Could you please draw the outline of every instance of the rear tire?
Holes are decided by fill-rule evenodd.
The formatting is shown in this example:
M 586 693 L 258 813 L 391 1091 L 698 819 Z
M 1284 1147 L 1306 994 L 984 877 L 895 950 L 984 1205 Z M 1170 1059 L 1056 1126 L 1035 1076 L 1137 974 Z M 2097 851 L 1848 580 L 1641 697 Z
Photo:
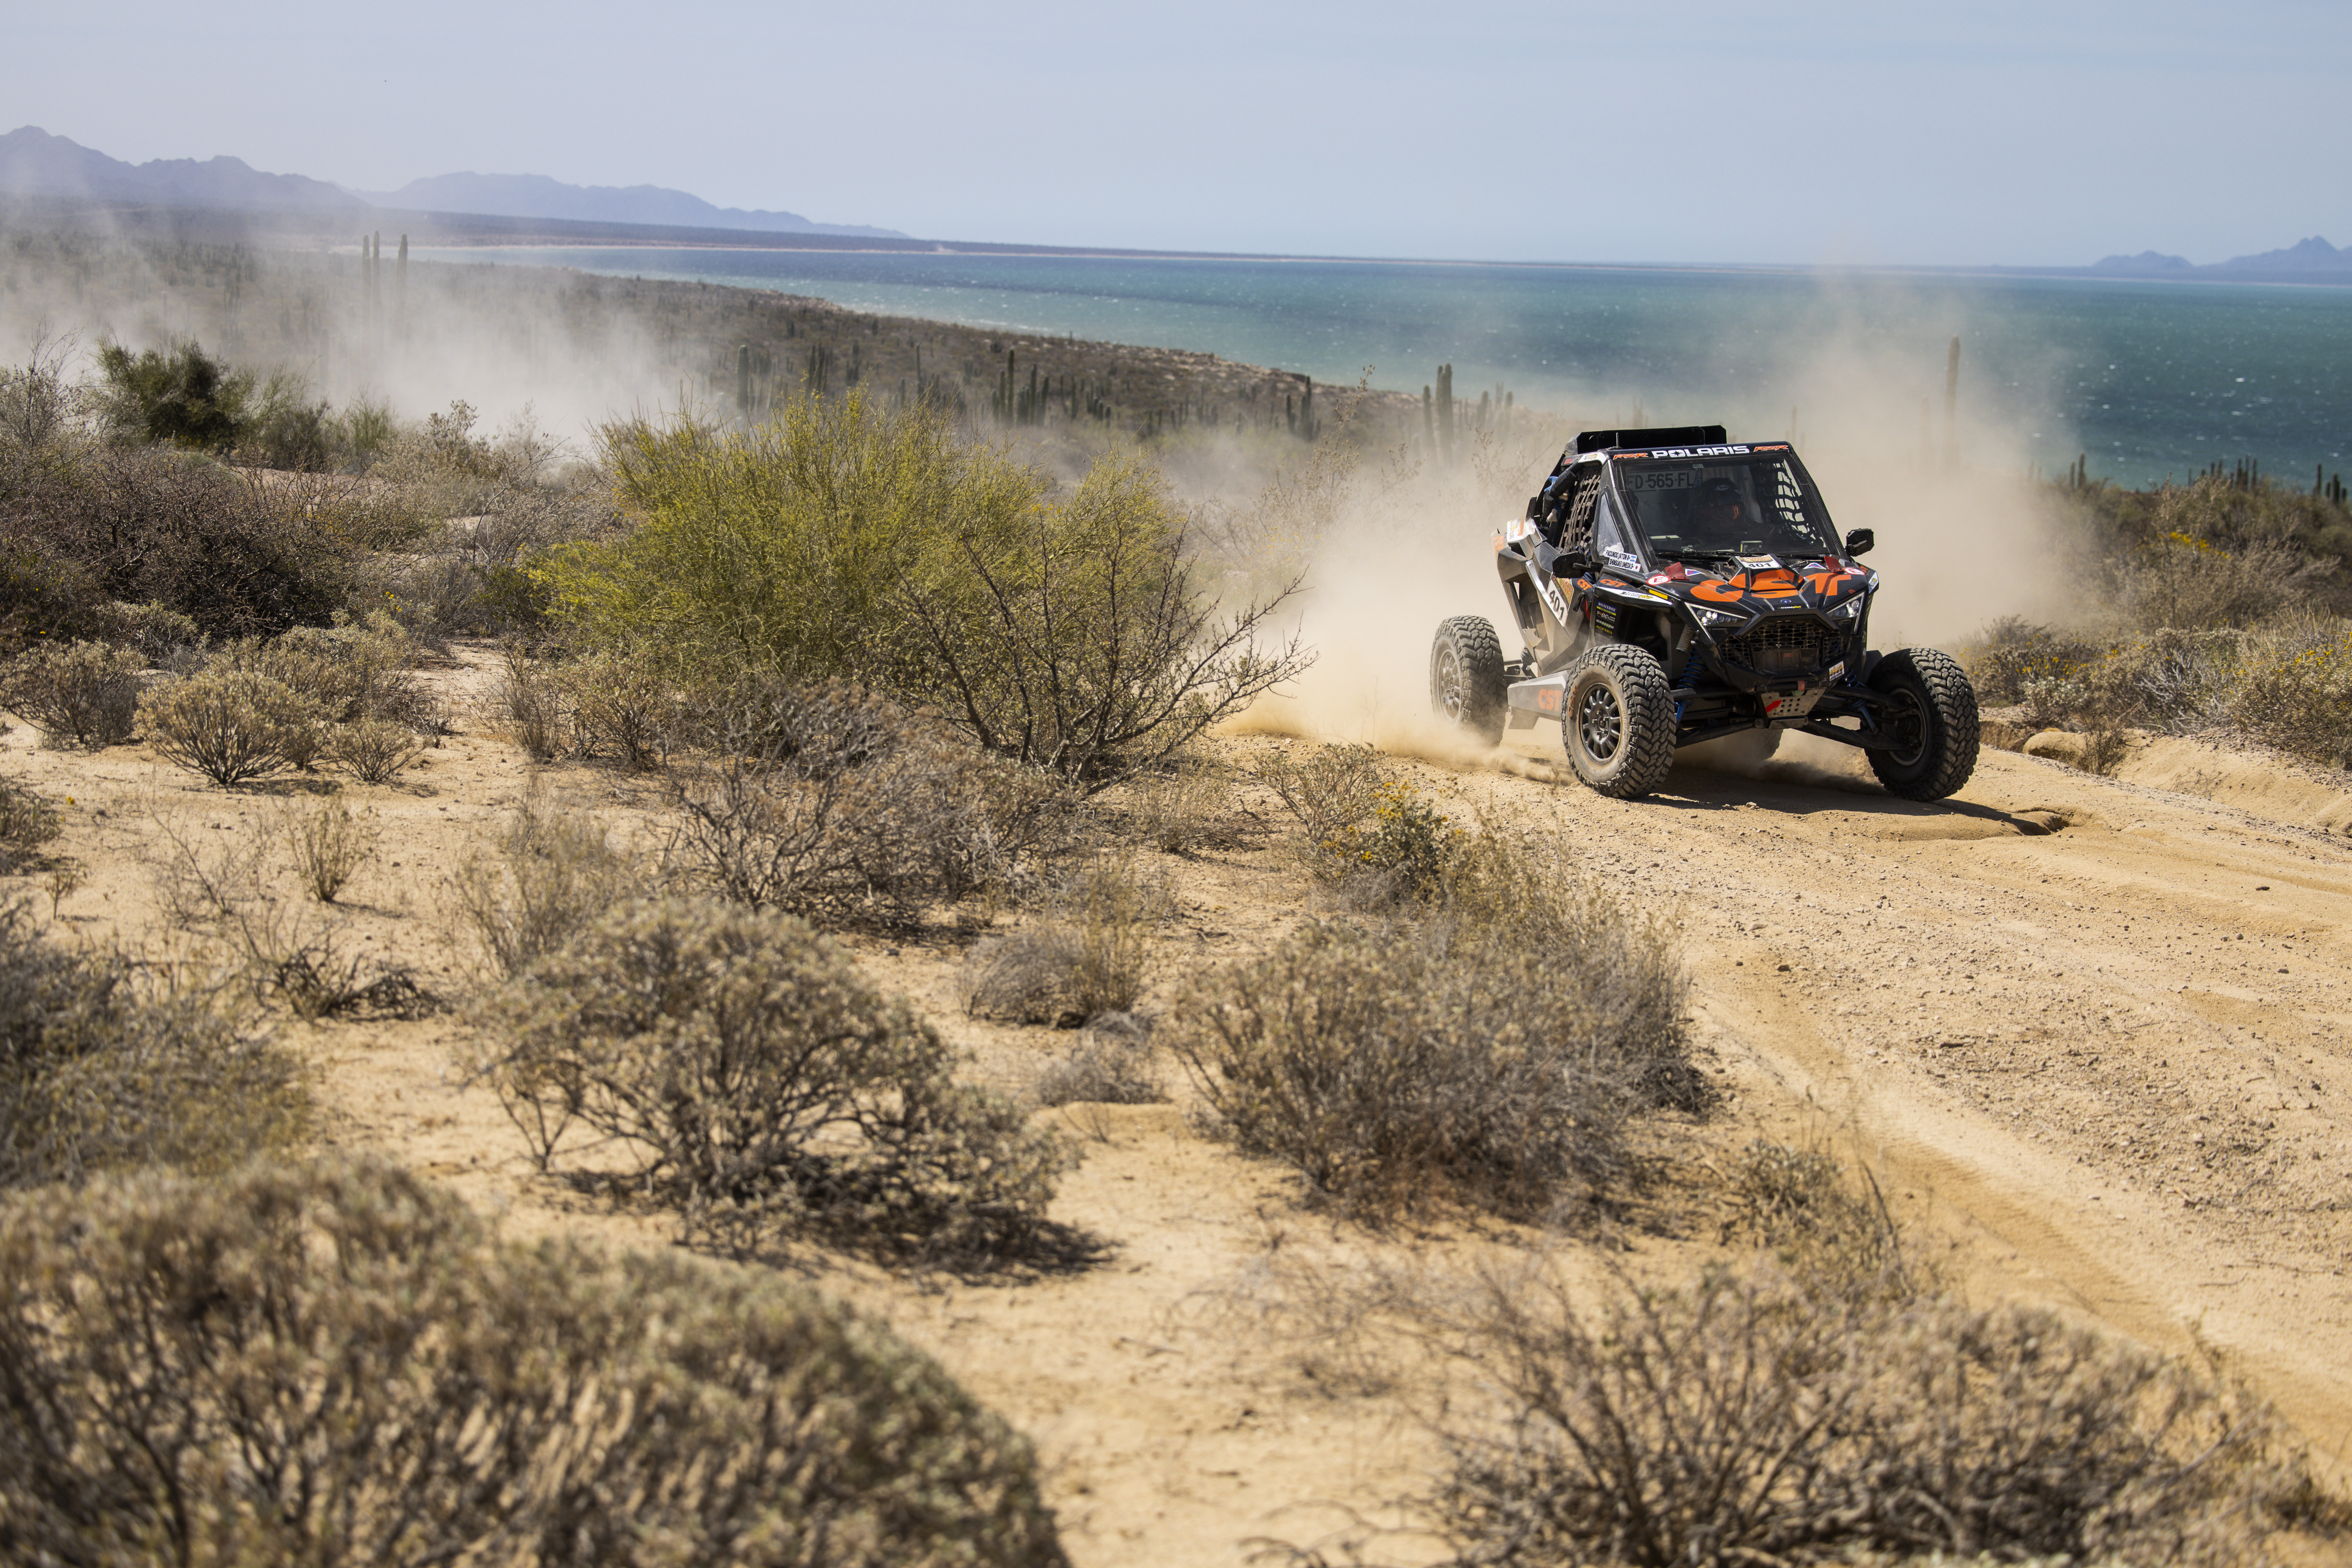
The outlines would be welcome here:
M 1948 656 L 1933 648 L 1897 649 L 1879 659 L 1868 677 L 1868 686 L 1888 699 L 1882 706 L 1885 725 L 1900 742 L 1894 750 L 1873 749 L 1867 752 L 1874 772 L 1891 795 L 1916 801 L 1937 801 L 1958 792 L 1973 773 L 1979 750 L 1979 718 L 1975 694 L 1965 670 Z
M 1675 711 L 1666 675 L 1652 654 L 1628 644 L 1603 644 L 1589 651 L 1569 682 L 1563 705 L 1562 725 L 1564 750 L 1580 778 L 1597 792 L 1613 798 L 1632 799 L 1649 794 L 1664 782 L 1675 757 Z
M 1433 642 L 1430 665 L 1431 701 L 1435 715 L 1487 746 L 1500 742 L 1507 710 L 1507 681 L 1499 640 L 1489 620 L 1475 616 L 1457 616 L 1442 622 Z

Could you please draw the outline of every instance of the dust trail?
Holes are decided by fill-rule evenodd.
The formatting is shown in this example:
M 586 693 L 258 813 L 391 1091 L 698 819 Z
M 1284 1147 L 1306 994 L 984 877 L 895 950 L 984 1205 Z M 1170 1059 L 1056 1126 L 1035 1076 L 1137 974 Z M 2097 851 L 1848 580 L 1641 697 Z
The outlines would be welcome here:
M 1867 562 L 1883 578 L 1872 616 L 1872 647 L 1957 646 L 2003 614 L 2044 618 L 2063 606 L 2068 591 L 2053 536 L 2025 483 L 2027 417 L 2047 419 L 2040 385 L 1990 386 L 1971 378 L 1965 348 L 1968 326 L 1945 301 L 1890 339 L 1882 318 L 1869 333 L 1811 322 L 1768 360 L 1797 367 L 1772 386 L 1727 394 L 1720 405 L 1650 405 L 1650 424 L 1727 423 L 1732 439 L 1779 439 L 1790 433 L 1753 416 L 1757 406 L 1802 409 L 1797 443 L 1841 531 L 1870 527 L 1878 540 Z M 1376 455 L 1368 455 L 1317 521 L 1298 629 L 1319 651 L 1318 664 L 1283 698 L 1262 703 L 1247 722 L 1290 734 L 1372 743 L 1387 751 L 1454 763 L 1480 755 L 1429 716 L 1427 658 L 1436 626 L 1448 616 L 1480 616 L 1495 625 L 1510 657 L 1518 646 L 1492 563 L 1492 535 L 1518 512 L 1575 429 L 1610 427 L 1639 401 L 1639 388 L 1598 388 L 1580 409 L 1528 422 L 1514 445 L 1486 441 L 1449 466 L 1430 464 L 1375 477 Z M 1858 752 L 1811 738 L 1787 741 L 1778 758 L 1743 757 L 1736 746 L 1694 749 L 1681 764 L 1836 788 L 1876 789 Z M 1943 420 L 1947 343 L 1955 331 L 1964 338 L 1959 395 L 1949 426 Z

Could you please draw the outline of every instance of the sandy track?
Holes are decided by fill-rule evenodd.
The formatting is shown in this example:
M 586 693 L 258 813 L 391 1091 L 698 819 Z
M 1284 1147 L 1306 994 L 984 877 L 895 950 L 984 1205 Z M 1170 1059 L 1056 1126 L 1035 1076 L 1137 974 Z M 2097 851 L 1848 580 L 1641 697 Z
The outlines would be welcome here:
M 1776 761 L 1753 776 L 1679 767 L 1656 798 L 1628 805 L 1569 784 L 1423 767 L 1424 777 L 1497 825 L 1550 825 L 1592 868 L 1680 910 L 1695 972 L 1696 1011 L 1731 1084 L 1760 1115 L 1811 1100 L 1827 1133 L 1855 1138 L 1904 1186 L 1932 1195 L 1946 1222 L 1971 1237 L 1972 1289 L 2065 1300 L 2148 1342 L 2186 1350 L 2191 1324 L 2264 1387 L 2326 1455 L 2352 1442 L 2352 1315 L 2343 1268 L 2352 1233 L 2352 847 L 2324 830 L 2286 825 L 2213 799 L 2090 775 L 2056 763 L 1990 750 L 1955 801 L 1923 806 L 1865 792 L 1853 775 Z M 2147 766 L 2218 795 L 2280 795 L 2275 764 L 2170 742 Z M 1501 759 L 1520 771 L 1547 771 L 1557 736 L 1544 729 Z M 2301 785 L 2285 795 L 2299 807 L 2322 805 Z

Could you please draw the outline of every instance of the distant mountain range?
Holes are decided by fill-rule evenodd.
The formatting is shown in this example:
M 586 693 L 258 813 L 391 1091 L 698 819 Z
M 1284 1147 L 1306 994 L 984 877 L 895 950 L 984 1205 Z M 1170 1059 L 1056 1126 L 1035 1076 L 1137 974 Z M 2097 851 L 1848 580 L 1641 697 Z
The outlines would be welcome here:
M 593 222 L 893 238 L 907 238 L 900 231 L 865 226 L 822 224 L 790 212 L 720 208 L 689 193 L 650 185 L 622 187 L 572 185 L 543 175 L 459 173 L 416 180 L 392 193 L 357 193 L 380 206 L 422 211 Z
M 2178 279 L 2203 279 L 2250 281 L 2352 283 L 2352 248 L 2338 249 L 2321 237 L 2313 237 L 2284 248 L 2203 266 L 2194 265 L 2183 258 L 2147 250 L 2136 256 L 2109 256 L 2088 269 L 2096 275 Z
M 369 203 L 328 183 L 299 175 L 265 174 L 235 158 L 158 160 L 134 166 L 28 125 L 0 137 L 0 195 L 55 196 L 85 200 L 268 210 L 364 211 Z
M 265 174 L 235 158 L 157 160 L 135 166 L 28 125 L 0 136 L 0 195 L 246 210 L 361 215 L 375 209 L 698 229 L 905 239 L 898 231 L 871 226 L 820 224 L 792 213 L 720 208 L 688 193 L 647 185 L 625 188 L 572 186 L 541 175 L 487 175 L 467 173 L 421 179 L 389 193 L 358 193 L 301 175 Z

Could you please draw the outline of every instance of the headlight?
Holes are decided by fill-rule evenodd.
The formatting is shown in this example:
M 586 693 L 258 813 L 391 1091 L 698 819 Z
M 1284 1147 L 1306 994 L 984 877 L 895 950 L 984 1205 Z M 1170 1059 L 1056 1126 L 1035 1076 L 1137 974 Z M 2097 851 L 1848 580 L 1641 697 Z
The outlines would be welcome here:
M 1738 623 L 1745 618 L 1736 614 L 1696 606 L 1692 606 L 1701 624 L 1710 627 Z
M 1866 604 L 1867 595 L 1856 595 L 1846 602 L 1834 607 L 1831 612 L 1832 617 L 1850 621 L 1858 617 Z

